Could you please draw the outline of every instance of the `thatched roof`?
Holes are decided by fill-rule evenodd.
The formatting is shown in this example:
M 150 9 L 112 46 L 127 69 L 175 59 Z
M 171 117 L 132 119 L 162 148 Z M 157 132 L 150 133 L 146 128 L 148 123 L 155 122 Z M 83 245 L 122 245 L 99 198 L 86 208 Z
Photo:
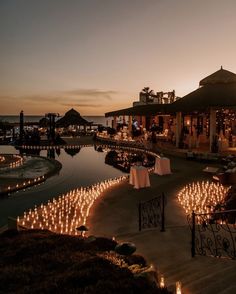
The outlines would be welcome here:
M 105 116 L 108 117 L 113 116 L 130 115 L 134 116 L 135 115 L 156 115 L 161 113 L 164 114 L 169 112 L 169 110 L 170 104 L 150 104 L 146 105 L 141 105 L 128 108 L 122 109 L 115 111 L 105 113 Z
M 66 148 L 64 149 L 67 154 L 72 156 L 72 157 L 79 153 L 80 152 L 80 148 Z
M 67 127 L 71 125 L 87 125 L 92 124 L 86 120 L 82 117 L 81 117 L 80 113 L 75 110 L 72 107 L 72 109 L 65 113 L 65 115 L 56 122 L 56 125 L 59 126 L 63 127 Z
M 221 69 L 201 80 L 199 84 L 200 88 L 188 94 L 187 95 L 171 104 L 152 104 L 132 107 L 111 112 L 105 114 L 106 117 L 110 116 L 129 115 L 147 115 L 168 114 L 178 112 L 207 111 L 212 107 L 216 108 L 236 108 L 236 74 L 229 71 L 225 70 L 221 66 Z
M 227 84 L 236 83 L 236 74 L 233 73 L 229 71 L 224 69 L 221 66 L 221 69 L 206 77 L 199 82 L 199 85 L 202 86 L 214 84 Z
M 216 108 L 232 108 L 236 107 L 236 84 L 232 83 L 230 84 L 211 84 L 203 86 L 192 92 L 188 94 L 182 98 L 171 104 L 170 108 L 173 112 L 182 111 L 180 112 L 196 111 L 200 111 L 209 110 L 210 107 Z

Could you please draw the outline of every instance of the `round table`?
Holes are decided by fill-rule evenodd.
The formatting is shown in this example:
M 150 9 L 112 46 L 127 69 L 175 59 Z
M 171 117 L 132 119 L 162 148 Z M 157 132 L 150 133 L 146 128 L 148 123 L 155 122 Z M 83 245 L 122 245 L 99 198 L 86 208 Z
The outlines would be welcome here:
M 130 170 L 130 174 L 129 183 L 132 185 L 134 185 L 134 188 L 137 189 L 146 187 L 150 187 L 150 181 L 149 176 L 148 169 L 142 166 L 132 166 Z

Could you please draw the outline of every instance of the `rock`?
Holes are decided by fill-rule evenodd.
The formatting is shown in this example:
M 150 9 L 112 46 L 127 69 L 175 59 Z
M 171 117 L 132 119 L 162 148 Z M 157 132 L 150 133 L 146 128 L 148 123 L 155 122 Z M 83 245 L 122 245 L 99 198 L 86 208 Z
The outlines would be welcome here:
M 136 250 L 136 246 L 132 243 L 128 242 L 126 242 L 118 244 L 115 248 L 115 252 L 122 255 L 129 255 L 133 254 Z

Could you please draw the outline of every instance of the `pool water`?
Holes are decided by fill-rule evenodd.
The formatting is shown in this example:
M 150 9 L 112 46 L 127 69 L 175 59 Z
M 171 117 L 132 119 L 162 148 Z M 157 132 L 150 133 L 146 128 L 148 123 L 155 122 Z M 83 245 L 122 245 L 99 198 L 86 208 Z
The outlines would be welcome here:
M 55 152 L 55 159 L 62 163 L 62 168 L 59 173 L 46 180 L 46 182 L 37 186 L 32 187 L 23 191 L 16 192 L 5 198 L 0 198 L 0 227 L 6 224 L 8 217 L 16 217 L 23 214 L 24 211 L 42 203 L 46 203 L 48 200 L 65 193 L 71 190 L 82 186 L 85 187 L 104 180 L 121 176 L 123 172 L 114 168 L 114 167 L 105 164 L 105 160 L 106 152 L 99 152 L 95 151 L 94 147 L 82 147 L 78 153 L 70 155 L 64 149 L 60 149 L 60 151 Z M 17 154 L 18 152 L 13 146 L 0 146 L 0 153 L 13 153 Z M 41 156 L 47 156 L 47 150 L 43 150 L 39 152 Z

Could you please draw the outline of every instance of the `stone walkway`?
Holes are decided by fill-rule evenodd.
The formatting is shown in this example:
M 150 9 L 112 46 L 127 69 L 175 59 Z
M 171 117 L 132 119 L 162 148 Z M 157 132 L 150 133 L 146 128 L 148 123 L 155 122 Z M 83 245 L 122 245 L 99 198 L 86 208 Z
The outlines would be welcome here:
M 98 200 L 92 208 L 91 215 L 89 220 L 90 234 L 108 236 L 110 237 L 115 236 L 118 241 L 129 241 L 135 243 L 137 247 L 137 253 L 145 256 L 147 260 L 155 266 L 160 273 L 164 274 L 166 283 L 171 289 L 174 289 L 175 282 L 179 280 L 183 286 L 183 294 L 201 294 L 227 294 L 236 293 L 236 261 L 232 260 L 198 256 L 191 259 L 191 237 L 185 214 L 182 208 L 177 201 L 176 196 L 178 191 L 186 184 L 192 181 L 210 179 L 210 175 L 201 171 L 208 165 L 202 163 L 189 161 L 180 158 L 170 157 L 173 174 L 166 176 L 151 175 L 151 188 L 136 190 L 126 182 L 118 186 L 107 191 L 102 198 Z M 158 196 L 161 192 L 165 193 L 167 199 L 166 216 L 166 232 L 161 232 L 157 229 L 149 230 L 138 232 L 138 203 Z

